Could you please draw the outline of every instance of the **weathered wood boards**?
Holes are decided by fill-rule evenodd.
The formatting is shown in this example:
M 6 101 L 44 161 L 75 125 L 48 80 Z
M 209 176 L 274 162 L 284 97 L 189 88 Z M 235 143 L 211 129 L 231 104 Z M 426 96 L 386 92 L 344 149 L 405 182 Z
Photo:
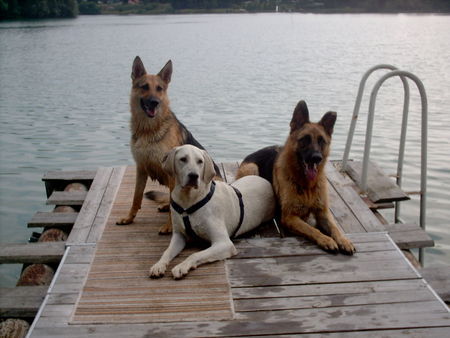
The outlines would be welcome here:
M 91 186 L 97 204 L 82 209 L 74 227 L 79 229 L 76 239 L 70 243 L 57 277 L 47 294 L 45 305 L 32 329 L 31 337 L 82 337 L 127 336 L 132 337 L 155 336 L 182 337 L 223 336 L 267 336 L 307 334 L 312 337 L 331 336 L 359 337 L 367 334 L 392 337 L 419 336 L 440 337 L 450 329 L 450 318 L 448 310 L 390 239 L 383 226 L 353 189 L 354 183 L 332 167 L 328 173 L 333 212 L 341 227 L 347 232 L 359 232 L 348 235 L 355 244 L 357 252 L 354 256 L 330 255 L 305 240 L 296 237 L 252 239 L 242 239 L 236 242 L 239 254 L 232 259 L 202 266 L 180 281 L 173 281 L 169 269 L 195 250 L 189 248 L 169 267 L 166 277 L 154 281 L 147 277 L 148 270 L 166 248 L 170 236 L 159 236 L 156 231 L 167 220 L 167 214 L 157 212 L 154 203 L 146 200 L 133 225 L 116 226 L 115 221 L 127 213 L 130 206 L 134 187 L 134 168 L 128 168 L 124 174 L 113 170 L 108 174 L 100 174 Z M 225 178 L 233 180 L 237 164 L 222 167 Z M 163 191 L 168 190 L 149 182 L 148 188 Z
M 375 203 L 384 203 L 388 202 L 408 200 L 409 198 L 395 183 L 395 182 L 384 173 L 383 170 L 374 163 L 369 161 L 369 166 L 367 178 L 367 194 L 371 201 Z M 361 182 L 362 162 L 360 161 L 348 161 L 346 172 L 359 186 Z
M 419 225 L 415 224 L 402 224 L 398 223 L 396 224 L 392 224 L 384 225 L 389 234 L 396 244 L 402 249 L 421 248 L 426 247 L 430 247 L 434 246 L 434 241 Z
M 422 268 L 420 271 L 423 276 L 431 286 L 439 295 L 445 302 L 450 303 L 450 265 L 445 265 L 443 266 Z
M 91 185 L 75 223 L 67 240 L 68 245 L 84 243 L 95 243 L 101 233 L 100 229 L 103 229 L 113 201 L 118 189 L 125 167 L 117 168 L 99 168 Z
M 86 185 L 88 188 L 96 175 L 96 171 L 80 170 L 82 171 L 50 171 L 46 173 L 42 179 L 45 184 L 47 195 L 48 198 L 54 190 L 62 191 L 69 184 L 75 182 L 80 182 Z
M 209 307 L 216 306 L 220 299 L 217 289 L 199 283 L 200 275 L 206 274 L 220 276 L 214 265 L 206 266 L 206 270 L 199 269 L 178 284 L 170 284 L 170 279 L 155 280 L 159 288 L 148 288 L 145 279 L 137 275 L 147 270 L 147 263 L 140 263 L 139 252 L 145 248 L 145 240 L 140 240 L 133 249 L 134 239 L 154 235 L 144 232 L 142 227 L 133 229 L 125 227 L 119 228 L 122 236 L 128 229 L 131 241 L 128 245 L 118 234 L 111 234 L 109 238 L 116 238 L 122 247 L 115 264 L 113 259 L 114 243 L 100 242 L 91 271 L 95 273 L 95 279 L 87 282 L 82 291 L 90 296 L 83 300 L 84 293 L 77 308 L 83 307 L 84 316 L 96 318 L 94 322 L 81 324 L 71 320 L 73 297 L 69 293 L 53 295 L 52 302 L 44 309 L 41 319 L 34 328 L 31 337 L 81 337 L 88 334 L 93 337 L 114 336 L 140 337 L 144 336 L 187 337 L 232 336 L 269 336 L 307 334 L 307 336 L 358 337 L 369 332 L 371 336 L 386 336 L 393 337 L 422 336 L 439 337 L 450 329 L 450 315 L 444 304 L 436 298 L 428 285 L 403 257 L 399 250 L 385 233 L 355 234 L 349 235 L 357 247 L 357 253 L 353 257 L 327 254 L 304 240 L 298 238 L 266 239 L 245 239 L 237 242 L 238 256 L 226 261 L 234 309 L 234 319 L 218 320 L 212 316 L 216 313 Z M 170 315 L 173 310 L 192 311 L 200 304 L 204 304 L 205 314 L 183 316 L 175 322 Z M 155 317 L 160 316 L 156 323 L 149 320 L 146 302 L 151 299 Z M 159 243 L 151 250 L 154 254 L 140 254 L 150 260 L 163 245 Z M 129 304 L 129 313 L 116 313 L 123 304 Z M 66 284 L 57 282 L 54 287 L 60 290 L 70 289 Z M 121 270 L 122 274 L 110 279 L 111 275 Z M 128 315 L 129 322 L 119 324 Z M 104 267 L 96 265 L 98 258 Z M 64 271 L 63 276 L 69 276 L 68 271 Z M 133 260 L 132 255 L 136 256 L 133 269 Z M 112 317 L 119 322 L 110 322 Z
M 49 205 L 61 205 L 78 206 L 82 205 L 87 195 L 87 192 L 81 191 L 73 191 L 69 192 L 63 191 L 53 191 L 50 196 L 47 200 L 46 204 Z
M 28 223 L 28 227 L 49 227 L 47 226 L 56 227 L 64 227 L 71 226 L 75 223 L 78 213 L 69 213 L 47 212 L 37 212 Z
M 28 243 L 6 244 L 2 244 L 0 247 L 0 263 L 56 263 L 60 261 L 64 253 L 65 247 L 65 242 L 43 242 L 41 243 Z
M 47 292 L 48 286 L 19 286 L 21 287 L 9 288 L 0 288 L 0 317 L 25 318 L 31 318 L 35 316 Z

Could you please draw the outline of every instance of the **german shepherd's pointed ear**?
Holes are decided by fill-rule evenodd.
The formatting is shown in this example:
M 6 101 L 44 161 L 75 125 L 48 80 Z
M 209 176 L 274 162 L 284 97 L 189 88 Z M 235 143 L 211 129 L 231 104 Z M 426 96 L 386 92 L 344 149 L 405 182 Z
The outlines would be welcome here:
M 203 176 L 202 178 L 205 183 L 207 183 L 211 181 L 214 177 L 216 174 L 213 162 L 209 154 L 204 150 L 203 151 L 204 165 Z
M 172 70 L 172 62 L 170 59 L 166 64 L 160 71 L 158 74 L 159 77 L 167 84 L 169 84 L 171 80 Z
M 133 81 L 137 79 L 146 74 L 146 71 L 142 61 L 139 56 L 136 56 L 133 63 L 132 69 L 131 78 Z
M 329 136 L 331 136 L 333 132 L 333 130 L 337 117 L 337 113 L 335 112 L 330 111 L 325 114 L 319 122 L 320 125 L 323 126 L 324 129 Z
M 291 122 L 290 123 L 291 133 L 296 130 L 300 129 L 305 124 L 310 122 L 309 117 L 309 113 L 308 108 L 305 101 L 302 100 L 298 102 L 298 103 L 294 110 Z
M 173 147 L 172 150 L 165 154 L 162 160 L 162 167 L 165 172 L 170 175 L 174 175 L 175 173 L 175 156 L 177 151 L 179 147 Z

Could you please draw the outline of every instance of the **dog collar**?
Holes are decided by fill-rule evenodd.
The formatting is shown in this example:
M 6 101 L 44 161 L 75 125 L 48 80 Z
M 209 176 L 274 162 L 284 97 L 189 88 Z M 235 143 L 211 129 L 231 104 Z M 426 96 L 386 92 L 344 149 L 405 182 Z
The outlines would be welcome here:
M 178 204 L 172 199 L 170 200 L 170 204 L 173 209 L 179 214 L 183 216 L 183 222 L 188 236 L 197 239 L 201 239 L 195 232 L 193 229 L 189 219 L 189 215 L 195 212 L 201 208 L 209 202 L 213 195 L 215 191 L 215 187 L 216 183 L 212 181 L 209 193 L 201 200 L 187 209 L 185 209 Z M 243 222 L 244 214 L 244 206 L 243 202 L 242 195 L 238 189 L 232 186 L 239 200 L 240 212 L 240 217 L 238 226 L 230 237 L 234 237 L 239 230 Z

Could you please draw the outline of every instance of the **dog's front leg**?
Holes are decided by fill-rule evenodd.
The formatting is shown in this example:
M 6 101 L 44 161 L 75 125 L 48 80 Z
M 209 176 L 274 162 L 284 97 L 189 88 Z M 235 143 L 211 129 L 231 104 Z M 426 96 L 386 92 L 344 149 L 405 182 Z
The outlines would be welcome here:
M 185 237 L 180 233 L 175 231 L 173 232 L 169 246 L 165 251 L 158 262 L 152 266 L 149 272 L 149 276 L 152 278 L 158 278 L 164 276 L 165 271 L 168 265 L 183 249 L 185 247 L 186 241 Z
M 135 188 L 132 206 L 127 216 L 116 223 L 118 225 L 124 225 L 132 223 L 138 211 L 141 207 L 144 192 L 148 177 L 147 173 L 143 170 L 142 170 L 137 167 L 136 170 L 136 177 Z
M 282 224 L 290 231 L 294 233 L 302 236 L 316 243 L 320 247 L 326 251 L 335 253 L 338 252 L 338 246 L 334 239 L 324 234 L 304 221 L 300 217 L 291 214 L 286 216 L 284 214 L 282 217 Z
M 234 245 L 227 235 L 226 238 L 222 239 L 218 242 L 214 242 L 210 247 L 204 250 L 195 253 L 190 256 L 184 261 L 176 266 L 172 270 L 172 274 L 175 279 L 180 279 L 187 275 L 190 270 L 196 268 L 200 265 L 208 262 L 212 262 L 225 259 L 237 254 L 237 251 Z
M 318 211 L 315 215 L 317 226 L 321 231 L 327 235 L 332 237 L 338 245 L 341 252 L 350 255 L 354 255 L 355 249 L 352 243 L 341 231 L 337 225 L 331 212 L 327 209 L 328 210 L 322 210 Z

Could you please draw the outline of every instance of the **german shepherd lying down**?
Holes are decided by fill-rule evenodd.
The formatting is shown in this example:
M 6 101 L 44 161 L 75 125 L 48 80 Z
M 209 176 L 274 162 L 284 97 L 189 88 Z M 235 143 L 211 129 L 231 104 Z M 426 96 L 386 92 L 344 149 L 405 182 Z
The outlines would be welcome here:
M 327 112 L 318 123 L 310 122 L 308 109 L 305 101 L 300 101 L 295 108 L 290 125 L 290 132 L 284 147 L 274 146 L 264 148 L 247 156 L 241 164 L 237 174 L 237 179 L 247 175 L 259 175 L 272 182 L 281 213 L 281 224 L 291 232 L 305 237 L 314 242 L 320 247 L 329 252 L 340 252 L 351 255 L 356 251 L 353 245 L 339 230 L 329 209 L 327 181 L 324 169 L 330 149 L 331 137 L 337 116 L 335 112 Z M 317 229 L 305 222 L 311 214 L 315 217 Z
M 118 226 L 132 223 L 141 205 L 144 191 L 148 177 L 168 187 L 172 191 L 176 181 L 162 169 L 162 158 L 174 147 L 186 144 L 190 144 L 199 148 L 204 149 L 181 122 L 177 118 L 170 108 L 167 92 L 172 73 L 172 63 L 170 59 L 157 75 L 147 74 L 141 59 L 137 55 L 133 62 L 131 75 L 132 85 L 130 99 L 131 121 L 130 120 L 131 138 L 130 146 L 136 165 L 136 181 L 133 202 L 128 215 L 117 222 Z M 169 203 L 169 195 L 152 192 L 146 196 L 159 202 Z M 168 222 L 160 228 L 160 233 L 167 233 L 171 232 L 170 214 Z M 214 164 L 216 175 L 220 177 L 218 166 Z

